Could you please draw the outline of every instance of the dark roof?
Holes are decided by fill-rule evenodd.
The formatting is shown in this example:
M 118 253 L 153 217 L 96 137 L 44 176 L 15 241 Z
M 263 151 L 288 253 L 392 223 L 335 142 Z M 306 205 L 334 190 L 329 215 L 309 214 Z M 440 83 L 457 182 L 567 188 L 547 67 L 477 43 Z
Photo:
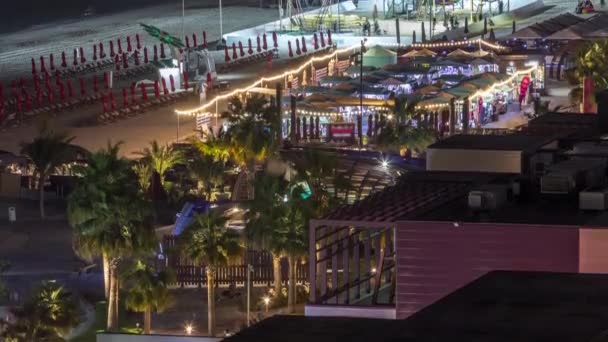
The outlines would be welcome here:
M 604 290 L 608 284 L 608 275 L 562 273 L 494 271 L 487 274 L 413 315 L 405 323 L 399 341 L 501 341 L 536 341 L 584 342 L 593 341 L 606 333 L 608 318 L 608 291 Z
M 555 139 L 544 136 L 520 135 L 455 135 L 445 139 L 441 140 L 429 146 L 428 148 L 439 149 L 463 149 L 486 150 L 505 150 L 534 151 L 547 144 Z
M 520 133 L 534 135 L 554 136 L 563 138 L 570 137 L 578 137 L 582 138 L 597 134 L 598 130 L 598 115 L 575 113 L 547 113 L 530 120 Z
M 444 172 L 409 172 L 401 177 L 396 185 L 387 188 L 351 205 L 341 207 L 325 216 L 324 220 L 336 220 L 370 222 L 393 222 L 416 217 L 421 213 L 441 206 L 464 196 L 474 184 L 483 183 L 497 177 L 496 175 L 472 173 Z
M 543 341 L 578 342 L 605 341 L 608 316 L 608 275 L 510 271 L 492 271 L 434 303 L 405 320 L 389 320 L 331 317 L 278 316 L 271 317 L 224 340 L 228 342 L 253 341 L 325 342 L 344 341 L 364 342 L 379 341 L 426 342 L 448 341 L 485 342 L 539 342 Z

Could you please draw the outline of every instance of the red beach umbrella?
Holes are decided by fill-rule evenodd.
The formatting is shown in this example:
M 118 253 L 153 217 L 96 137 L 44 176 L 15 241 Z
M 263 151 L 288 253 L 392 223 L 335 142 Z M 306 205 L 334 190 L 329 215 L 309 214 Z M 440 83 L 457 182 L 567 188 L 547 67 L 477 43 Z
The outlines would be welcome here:
M 158 60 L 158 50 L 156 45 L 154 45 L 154 59 L 153 57 L 154 62 L 157 62 Z
M 247 51 L 249 55 L 252 55 L 253 54 L 252 43 L 251 38 L 248 38 L 248 51 Z
M 148 59 L 148 52 L 147 47 L 144 47 L 144 64 L 148 64 L 149 60 Z
M 192 33 L 193 47 L 197 47 L 198 46 L 197 41 L 197 37 L 195 33 Z
M 289 57 L 291 58 L 293 57 L 293 53 L 292 48 L 291 41 L 288 41 L 288 43 Z
M 111 93 L 110 91 L 109 98 L 110 96 L 111 107 L 112 111 L 115 111 L 116 109 L 116 105 L 115 98 L 112 91 Z
M 295 40 L 296 44 L 296 54 L 299 55 L 301 54 L 300 45 L 300 40 L 298 39 Z
M 97 45 L 95 44 L 93 44 L 93 60 L 96 61 L 97 61 L 98 57 L 97 59 Z
M 118 50 L 118 54 L 122 55 L 123 53 L 123 51 L 122 47 L 121 40 L 119 37 L 117 40 Z
M 94 92 L 97 93 L 98 93 L 99 89 L 98 80 L 96 75 L 93 75 L 93 84 Z
M 116 71 L 120 71 L 120 56 L 121 55 L 117 54 L 115 56 L 115 65 Z
M 183 74 L 184 82 L 184 87 L 186 91 L 188 90 L 189 86 L 188 79 L 188 75 L 186 71 L 185 70 Z
M 127 92 L 126 88 L 123 88 L 122 91 L 123 101 L 123 105 L 125 108 L 128 107 L 128 101 Z
M 322 30 L 320 33 L 319 31 L 321 46 L 322 48 L 326 48 L 324 47 L 326 46 L 324 36 Z
M 302 51 L 303 53 L 307 53 L 306 40 L 304 36 L 303 35 L 301 39 L 302 43 Z
M 160 44 L 160 48 L 161 52 L 160 50 L 161 56 L 160 54 L 161 59 L 165 59 L 166 57 L 165 52 L 165 48 L 163 43 Z
M 67 66 L 66 56 L 65 51 L 62 51 L 61 56 L 62 61 L 61 66 L 64 68 L 68 67 Z
M 99 45 L 99 53 L 100 59 L 104 59 L 106 56 L 104 51 L 104 47 L 103 42 L 100 42 Z
M 189 49 L 190 47 L 190 42 L 189 37 L 187 34 L 185 37 L 186 48 Z
M 58 82 L 59 89 L 60 95 L 60 97 L 61 101 L 65 101 L 66 97 L 65 88 L 62 82 Z
M 161 80 L 162 82 L 163 92 L 165 96 L 169 94 L 169 92 L 167 86 L 166 81 L 164 77 L 162 77 Z
M 33 107 L 32 104 L 32 100 L 29 94 L 29 93 L 26 92 L 25 95 L 25 102 L 27 111 L 32 111 Z
M 44 61 L 44 57 L 42 56 L 40 56 L 40 68 L 41 72 L 46 72 L 45 62 Z
M 208 47 L 207 40 L 207 36 L 206 31 L 203 31 L 203 46 L 206 50 Z
M 260 38 L 258 35 L 256 38 L 257 46 L 256 48 L 258 53 L 262 52 L 261 51 Z
M 47 88 L 48 98 L 49 104 L 54 104 L 55 101 L 54 92 L 51 86 L 49 85 Z
M 55 70 L 54 60 L 54 56 L 52 52 L 49 56 L 49 62 L 50 68 L 51 70 Z
M 232 59 L 237 59 L 238 57 L 236 50 L 236 44 L 234 41 L 232 44 Z
M 154 89 L 155 97 L 156 99 L 160 98 L 160 95 L 159 84 L 158 80 L 155 80 L 154 83 Z
M 132 46 L 131 40 L 130 36 L 127 36 L 127 52 L 131 52 L 133 51 Z
M 73 80 L 69 79 L 67 80 L 68 96 L 68 97 L 72 98 L 74 96 L 73 91 L 73 86 L 72 81 Z
M 170 84 L 171 92 L 175 92 L 176 88 L 175 87 L 175 83 L 173 75 L 171 73 L 170 78 Z
M 116 54 L 114 50 L 114 45 L 113 41 L 109 41 L 110 47 L 110 57 L 113 58 L 114 58 Z
M 80 78 L 80 93 L 82 98 L 86 97 L 86 87 L 85 80 L 82 78 Z
M 265 50 L 267 50 L 268 46 L 267 45 L 267 37 L 266 33 L 263 33 L 263 37 L 262 42 L 263 40 L 262 48 Z
M 316 51 L 319 47 L 318 42 L 318 38 L 316 33 L 314 33 L 313 36 L 313 42 L 314 48 Z
M 15 97 L 16 111 L 20 113 L 21 111 L 22 113 L 22 105 L 20 97 L 18 94 L 15 94 Z
M 331 32 L 329 28 L 327 31 L 327 44 L 331 46 L 332 45 L 332 41 Z
M 103 107 L 103 111 L 104 113 L 108 112 L 108 109 L 107 102 L 105 94 L 102 94 L 101 99 L 101 100 Z
M 243 50 L 243 45 L 241 41 L 238 42 L 238 43 L 240 55 L 240 57 L 244 57 L 245 55 L 244 48 Z
M 107 90 L 109 89 L 109 76 L 107 72 L 104 72 L 103 76 L 104 82 L 104 89 Z
M 226 63 L 230 61 L 229 53 L 228 50 L 228 46 L 224 46 L 225 50 L 225 61 Z
M 131 96 L 131 102 L 134 106 L 137 102 L 136 95 L 136 83 L 134 82 L 133 81 L 130 88 Z
M 34 59 L 32 56 L 31 60 L 31 64 L 32 74 L 36 75 L 35 74 L 37 73 L 36 68 L 36 64 Z
M 55 73 L 56 83 L 59 83 L 61 80 L 61 75 L 58 69 L 57 71 L 56 69 Z
M 79 47 L 80 59 L 81 64 L 85 64 L 86 63 L 86 59 L 84 53 L 84 51 L 82 47 Z
M 78 65 L 78 61 L 77 54 L 78 54 L 76 49 L 74 49 L 73 52 L 73 65 L 76 66 Z
M 207 76 L 207 83 L 208 89 L 212 89 L 213 83 L 213 81 L 211 73 L 208 72 L 206 78 Z
M 42 89 L 40 88 L 39 87 L 36 91 L 36 97 L 38 105 L 39 106 L 43 105 L 42 104 L 43 99 L 42 96 Z M 2 105 L 4 105 L 4 100 L 2 97 Z
M 140 85 L 142 94 L 142 101 L 145 102 L 148 100 L 146 88 L 146 84 L 145 83 L 141 83 Z
M 142 49 L 141 48 L 141 42 L 139 34 L 136 34 L 136 45 L 138 50 Z
M 128 67 L 128 61 L 127 54 L 125 53 L 123 53 L 122 58 L 123 66 L 126 70 Z
M 274 48 L 278 48 L 278 43 L 277 36 L 276 32 L 273 32 L 273 42 Z
M 138 50 L 135 50 L 134 55 L 134 60 L 135 66 L 139 66 L 140 65 L 139 54 Z

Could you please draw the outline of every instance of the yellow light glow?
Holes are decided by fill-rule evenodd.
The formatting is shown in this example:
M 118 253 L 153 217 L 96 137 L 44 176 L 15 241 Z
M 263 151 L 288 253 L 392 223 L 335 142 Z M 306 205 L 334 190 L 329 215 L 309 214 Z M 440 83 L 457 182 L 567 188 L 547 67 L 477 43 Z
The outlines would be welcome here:
M 360 48 L 360 43 L 346 48 L 336 50 L 333 52 L 320 57 L 313 57 L 297 68 L 286 71 L 281 74 L 269 77 L 263 77 L 248 86 L 233 91 L 227 94 L 217 96 L 207 103 L 194 109 L 182 111 L 183 110 L 175 110 L 175 113 L 179 115 L 195 115 L 200 112 L 205 110 L 213 105 L 218 101 L 222 99 L 227 99 L 240 93 L 246 92 L 258 86 L 264 82 L 274 81 L 282 79 L 291 74 L 300 72 L 306 68 L 311 64 L 315 62 L 331 59 L 339 54 Z
M 473 44 L 481 44 L 487 47 L 493 48 L 498 50 L 507 49 L 507 47 L 497 44 L 491 43 L 482 39 L 476 39 L 474 40 L 465 40 L 448 42 L 432 43 L 413 43 L 411 47 L 418 48 L 430 48 L 449 47 L 453 47 L 466 45 Z

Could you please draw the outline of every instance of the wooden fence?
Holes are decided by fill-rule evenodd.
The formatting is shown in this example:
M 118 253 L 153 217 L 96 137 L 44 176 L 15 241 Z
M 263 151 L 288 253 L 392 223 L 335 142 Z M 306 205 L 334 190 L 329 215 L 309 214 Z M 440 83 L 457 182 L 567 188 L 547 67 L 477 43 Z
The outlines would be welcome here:
M 244 251 L 242 255 L 230 261 L 229 265 L 218 267 L 216 275 L 216 283 L 219 285 L 227 285 L 231 283 L 244 283 L 247 279 L 247 265 L 252 265 L 251 281 L 255 285 L 271 284 L 274 279 L 272 254 L 266 251 L 250 250 L 249 249 Z M 207 279 L 204 265 L 197 265 L 187 258 L 181 256 L 176 246 L 176 236 L 165 236 L 164 241 L 164 246 L 167 251 L 167 263 L 174 271 L 176 275 L 176 284 L 182 286 L 206 286 Z M 298 283 L 304 283 L 308 282 L 308 263 L 297 262 L 296 279 Z M 288 278 L 288 263 L 286 258 L 281 258 L 281 277 L 284 285 L 286 285 Z

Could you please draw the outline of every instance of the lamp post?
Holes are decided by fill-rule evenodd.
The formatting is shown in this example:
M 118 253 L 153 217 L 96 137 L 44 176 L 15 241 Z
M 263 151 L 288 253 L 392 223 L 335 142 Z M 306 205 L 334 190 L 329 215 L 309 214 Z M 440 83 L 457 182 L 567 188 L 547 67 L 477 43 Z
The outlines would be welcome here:
M 269 306 L 270 300 L 271 299 L 267 296 L 265 296 L 264 298 L 263 296 L 263 301 L 265 305 L 265 312 L 268 313 Z
M 222 41 L 223 37 L 223 24 L 222 7 L 222 2 L 223 1 L 219 0 L 219 13 L 220 31 L 220 42 Z
M 360 111 L 358 116 L 357 117 L 357 126 L 359 141 L 359 145 L 360 149 L 362 146 L 362 126 L 363 104 L 363 59 L 365 39 L 364 38 L 361 42 L 360 59 L 360 88 L 359 92 L 360 102 Z
M 182 0 L 182 32 L 181 39 L 185 39 L 185 0 Z
M 251 274 L 253 271 L 253 267 L 250 263 L 247 266 L 247 325 L 249 328 L 250 324 L 250 283 Z

